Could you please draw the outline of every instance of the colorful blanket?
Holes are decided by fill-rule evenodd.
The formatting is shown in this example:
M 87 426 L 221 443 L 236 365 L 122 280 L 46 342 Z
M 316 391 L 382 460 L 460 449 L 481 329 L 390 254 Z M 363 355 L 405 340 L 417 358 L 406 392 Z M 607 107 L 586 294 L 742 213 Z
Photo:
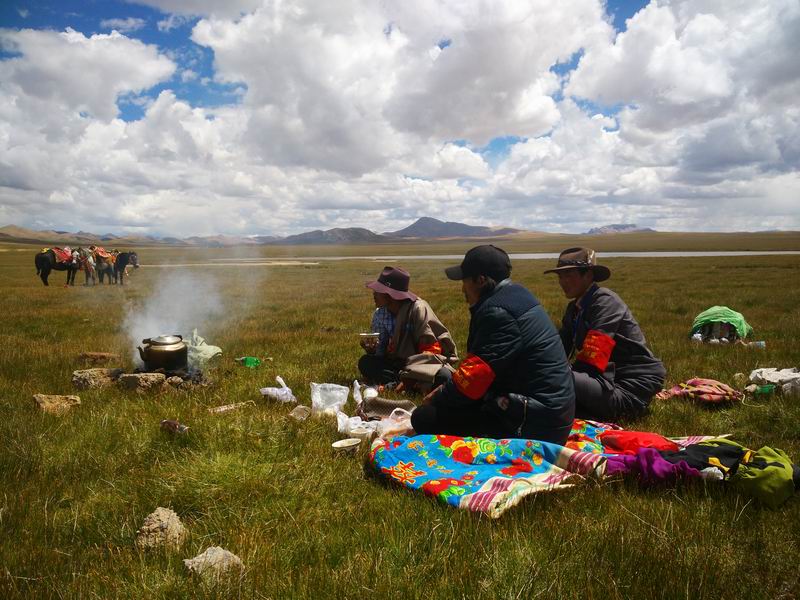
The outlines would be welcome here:
M 59 247 L 53 247 L 52 250 L 58 263 L 68 263 L 72 262 L 72 250 L 68 247 L 61 248 Z
M 623 431 L 616 425 L 576 420 L 566 446 L 541 441 L 518 439 L 492 439 L 437 435 L 399 436 L 389 440 L 380 438 L 373 443 L 369 459 L 375 469 L 386 477 L 410 489 L 419 490 L 452 506 L 484 513 L 495 519 L 529 494 L 566 488 L 588 477 L 603 477 L 610 465 L 613 474 L 640 467 L 635 461 L 608 461 L 612 456 L 603 445 L 602 436 L 607 431 Z M 694 436 L 687 438 L 672 438 L 671 442 L 684 446 L 708 439 L 712 436 Z

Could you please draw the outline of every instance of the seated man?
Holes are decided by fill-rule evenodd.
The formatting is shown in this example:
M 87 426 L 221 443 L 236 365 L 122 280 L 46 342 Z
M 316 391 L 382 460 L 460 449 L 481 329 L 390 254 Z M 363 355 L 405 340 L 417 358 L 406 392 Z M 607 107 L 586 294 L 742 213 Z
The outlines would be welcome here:
M 438 318 L 428 303 L 409 291 L 410 274 L 401 268 L 385 267 L 377 280 L 366 284 L 373 292 L 373 297 L 376 307 L 372 323 L 372 332 L 381 334 L 375 353 L 362 355 L 358 365 L 364 381 L 371 384 L 383 384 L 402 381 L 409 385 L 414 384 L 424 391 L 429 391 L 440 371 L 447 372 L 446 366 L 457 361 L 456 347 L 447 329 Z
M 571 248 L 561 253 L 556 268 L 544 272 L 558 274 L 559 283 L 566 297 L 570 299 L 562 323 L 560 334 L 567 355 L 574 358 L 573 368 L 576 396 L 576 413 L 579 418 L 612 421 L 623 416 L 638 416 L 645 412 L 653 396 L 662 389 L 666 374 L 664 366 L 647 347 L 645 337 L 628 307 L 615 292 L 596 284 L 611 277 L 607 267 L 596 264 L 595 251 L 585 248 Z
M 509 280 L 511 265 L 507 254 L 496 246 L 486 245 L 473 248 L 465 256 L 461 265 L 446 269 L 447 278 L 460 281 L 471 314 L 467 355 L 447 383 L 433 391 L 411 415 L 412 426 L 417 433 L 445 434 L 499 438 L 528 438 L 564 444 L 568 437 L 574 416 L 574 391 L 570 368 L 556 329 L 537 299 L 524 287 Z

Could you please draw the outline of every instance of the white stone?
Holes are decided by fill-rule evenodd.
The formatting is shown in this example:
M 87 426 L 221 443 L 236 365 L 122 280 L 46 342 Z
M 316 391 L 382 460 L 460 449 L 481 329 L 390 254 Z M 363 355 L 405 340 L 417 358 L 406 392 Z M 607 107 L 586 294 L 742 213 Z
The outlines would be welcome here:
M 240 558 L 234 554 L 218 546 L 208 548 L 202 553 L 192 559 L 184 559 L 184 564 L 190 573 L 196 574 L 204 578 L 217 579 L 237 574 L 241 574 L 244 569 L 244 565 Z
M 186 530 L 177 514 L 169 508 L 158 507 L 154 512 L 147 516 L 142 527 L 138 530 L 135 545 L 141 549 L 152 548 L 161 546 L 178 547 L 184 542 L 187 534 Z

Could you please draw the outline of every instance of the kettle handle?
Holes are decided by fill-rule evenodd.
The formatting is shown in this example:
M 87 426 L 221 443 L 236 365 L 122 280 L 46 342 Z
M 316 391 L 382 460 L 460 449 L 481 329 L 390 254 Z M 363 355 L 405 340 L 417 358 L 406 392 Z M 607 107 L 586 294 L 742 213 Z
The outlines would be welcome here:
M 142 340 L 142 343 L 147 345 L 151 344 L 151 338 L 147 338 Z

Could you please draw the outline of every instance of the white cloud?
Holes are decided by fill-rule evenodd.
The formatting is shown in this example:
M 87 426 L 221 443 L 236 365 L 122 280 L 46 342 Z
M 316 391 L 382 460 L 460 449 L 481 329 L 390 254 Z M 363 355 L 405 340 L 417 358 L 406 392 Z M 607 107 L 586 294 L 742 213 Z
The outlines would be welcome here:
M 172 30 L 186 25 L 190 20 L 188 16 L 174 14 L 170 14 L 164 19 L 162 19 L 157 22 L 157 29 L 162 32 L 168 32 Z
M 264 0 L 226 0 L 222 2 L 218 0 L 127 0 L 132 3 L 150 6 L 166 13 L 187 16 L 215 16 L 233 19 L 257 9 Z
M 145 19 L 129 17 L 124 19 L 119 18 L 107 19 L 101 21 L 100 26 L 105 29 L 110 29 L 118 31 L 122 33 L 126 33 L 139 30 L 145 27 L 146 23 Z
M 163 51 L 118 33 L 90 36 L 74 31 L 0 30 L 0 43 L 13 55 L 0 63 L 0 221 L 99 231 L 131 231 L 178 235 L 225 233 L 293 233 L 313 228 L 360 225 L 377 231 L 396 230 L 422 215 L 467 222 L 573 232 L 609 222 L 633 222 L 662 229 L 800 228 L 796 205 L 800 184 L 800 67 L 798 62 L 800 9 L 793 0 L 681 0 L 654 2 L 629 21 L 626 32 L 615 36 L 599 0 L 463 3 L 458 1 L 375 3 L 368 0 L 228 3 L 171 0 L 142 2 L 169 14 L 158 28 L 181 35 L 175 24 L 199 15 L 191 40 L 213 52 L 213 81 L 201 71 L 199 48 Z M 238 90 L 238 101 L 215 109 L 199 108 L 167 88 L 155 97 L 148 90 L 171 80 L 180 63 L 180 81 L 225 84 Z M 501 135 L 523 138 L 500 159 L 485 160 L 479 149 Z M 120 101 L 144 107 L 144 117 L 128 124 L 118 118 Z M 550 69 L 582 53 L 576 71 L 561 77 Z M 615 114 L 596 114 L 603 105 L 620 105 Z
M 0 44 L 20 56 L 0 62 L 0 86 L 7 97 L 15 98 L 20 103 L 44 103 L 57 110 L 82 111 L 92 117 L 108 120 L 117 115 L 116 99 L 123 93 L 142 91 L 170 77 L 176 67 L 170 60 L 158 54 L 156 48 L 126 37 L 118 32 L 88 36 L 69 28 L 61 33 L 26 29 L 20 31 L 0 30 Z

